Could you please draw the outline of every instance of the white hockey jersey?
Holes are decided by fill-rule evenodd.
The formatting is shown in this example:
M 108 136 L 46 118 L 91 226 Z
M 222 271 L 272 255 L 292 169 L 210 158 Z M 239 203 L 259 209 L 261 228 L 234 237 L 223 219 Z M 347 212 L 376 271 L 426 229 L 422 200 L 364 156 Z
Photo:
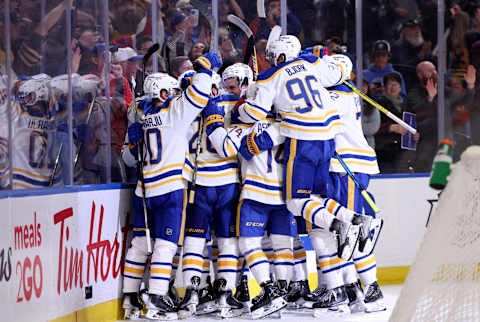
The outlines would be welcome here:
M 235 155 L 226 157 L 219 155 L 212 145 L 205 132 L 204 126 L 202 135 L 201 150 L 198 157 L 198 166 L 197 171 L 196 184 L 204 186 L 217 186 L 239 182 L 238 175 L 238 169 L 237 158 Z M 195 156 L 199 134 L 200 116 L 198 116 L 190 127 L 188 136 L 189 140 L 189 152 L 185 162 L 185 166 L 183 172 L 184 176 L 188 181 L 192 181 L 192 177 L 194 169 L 195 160 Z M 225 112 L 225 127 L 228 127 L 230 123 L 230 117 L 231 111 L 239 99 L 236 95 L 230 94 L 225 94 L 216 98 L 218 107 L 223 108 Z
M 281 134 L 287 137 L 305 140 L 326 140 L 330 139 L 343 130 L 338 111 L 332 103 L 328 91 L 324 88 L 342 83 L 344 79 L 342 69 L 326 56 L 321 59 L 315 56 L 308 57 L 298 58 L 262 72 L 258 77 L 256 83 L 256 93 L 252 99 L 248 99 L 239 109 L 241 120 L 247 123 L 264 119 L 270 111 L 272 105 L 282 119 L 280 126 Z
M 19 104 L 13 104 L 11 108 L 16 108 L 19 112 L 12 120 L 13 133 L 12 138 L 12 163 L 13 189 L 36 188 L 48 187 L 53 172 L 56 156 L 58 152 L 59 146 L 56 142 L 56 136 L 57 126 L 54 113 L 51 115 L 32 115 L 25 111 L 21 111 Z M 61 171 L 61 167 L 57 167 L 54 184 L 60 179 L 58 175 Z
M 264 130 L 268 132 L 274 144 L 274 147 L 255 156 L 251 160 L 247 161 L 238 155 L 241 164 L 242 188 L 240 200 L 249 199 L 268 204 L 284 204 L 282 192 L 283 182 L 283 148 L 284 136 L 280 135 L 279 123 L 266 120 L 255 122 L 254 126 L 242 125 L 234 125 L 226 129 L 222 128 L 218 128 L 210 135 L 210 139 L 213 145 L 220 155 L 226 157 L 235 156 L 240 148 L 242 138 L 247 135 L 253 132 L 260 133 Z
M 347 86 L 343 84 L 329 89 L 330 95 L 340 113 L 340 115 L 345 131 L 336 135 L 335 138 L 336 151 L 346 164 L 351 171 L 354 172 L 369 174 L 375 174 L 379 173 L 376 155 L 374 150 L 370 147 L 363 134 L 361 119 L 361 110 L 360 97 L 356 94 Z M 346 172 L 340 163 L 336 158 L 331 158 L 330 171 L 335 172 Z
M 137 105 L 137 120 L 143 122 L 144 142 L 144 164 L 143 173 L 145 185 L 146 197 L 152 197 L 162 195 L 172 191 L 186 188 L 186 183 L 182 175 L 186 155 L 188 148 L 188 139 L 187 134 L 191 124 L 208 102 L 211 85 L 211 78 L 208 74 L 200 72 L 194 75 L 192 83 L 180 97 L 171 97 L 153 114 L 143 115 L 141 104 Z M 123 158 L 128 165 L 133 166 L 135 158 L 131 154 L 129 149 L 123 149 Z M 142 196 L 141 182 L 139 179 L 135 192 L 137 196 Z M 131 113 L 128 120 L 132 121 Z

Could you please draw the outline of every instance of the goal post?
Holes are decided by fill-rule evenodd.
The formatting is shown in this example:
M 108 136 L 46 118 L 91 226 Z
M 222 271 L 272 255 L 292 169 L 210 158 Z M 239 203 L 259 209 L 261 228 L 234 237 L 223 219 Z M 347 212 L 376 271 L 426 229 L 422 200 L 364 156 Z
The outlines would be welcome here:
M 390 321 L 480 321 L 480 146 L 471 146 L 463 153 L 460 161 L 452 166 L 452 172 L 448 180 L 447 186 L 441 194 L 436 210 L 432 215 L 429 225 L 391 316 Z

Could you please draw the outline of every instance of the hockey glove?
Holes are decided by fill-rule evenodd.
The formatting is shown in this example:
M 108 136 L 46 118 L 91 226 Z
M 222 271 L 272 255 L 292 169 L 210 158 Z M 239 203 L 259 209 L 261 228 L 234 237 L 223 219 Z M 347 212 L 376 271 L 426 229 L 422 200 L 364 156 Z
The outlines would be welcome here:
M 146 98 L 148 99 L 141 100 L 138 104 L 138 108 L 142 111 L 144 115 L 153 114 L 157 112 L 158 112 L 158 107 L 154 106 L 156 105 L 156 102 L 150 98 Z
M 328 48 L 321 45 L 316 45 L 318 46 L 309 47 L 302 51 L 299 56 L 307 55 L 308 54 L 312 54 L 318 57 L 323 58 L 323 56 L 327 56 L 330 54 Z
M 222 64 L 222 62 L 218 54 L 213 52 L 211 52 L 203 55 L 195 60 L 193 66 L 194 66 L 194 70 L 198 72 L 199 71 L 203 70 L 204 71 L 209 71 L 215 68 L 220 68 Z
M 138 143 L 142 140 L 143 136 L 143 131 L 142 126 L 139 122 L 135 122 L 130 125 L 127 130 L 128 133 L 129 147 L 131 154 L 136 157 L 138 153 Z
M 259 134 L 253 132 L 246 136 L 242 138 L 241 145 L 239 151 L 242 156 L 245 160 L 250 160 L 254 156 L 260 154 L 260 153 L 273 147 L 273 142 L 268 133 L 265 131 Z
M 193 80 L 194 72 L 187 72 L 181 77 L 180 82 L 180 87 L 182 91 L 184 91 L 191 85 Z
M 224 119 L 225 113 L 223 107 L 219 107 L 214 99 L 210 99 L 207 105 L 202 112 L 205 122 L 206 133 L 208 137 L 215 129 L 219 127 L 223 127 L 225 122 Z

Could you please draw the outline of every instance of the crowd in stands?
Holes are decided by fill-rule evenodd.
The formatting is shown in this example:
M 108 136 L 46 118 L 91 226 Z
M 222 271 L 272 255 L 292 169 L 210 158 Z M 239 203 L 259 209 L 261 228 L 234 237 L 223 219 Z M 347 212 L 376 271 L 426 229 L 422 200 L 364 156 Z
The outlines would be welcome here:
M 214 20 L 211 14 L 211 3 L 207 0 L 157 0 L 158 14 L 152 15 L 152 0 L 108 0 L 109 14 L 104 16 L 104 2 L 95 0 L 71 0 L 71 43 L 66 43 L 66 1 L 10 0 L 10 16 L 11 76 L 14 81 L 11 97 L 20 104 L 18 92 L 21 83 L 40 74 L 53 79 L 67 73 L 67 46 L 71 47 L 72 70 L 78 90 L 73 87 L 75 140 L 81 140 L 82 148 L 87 150 L 81 163 L 83 168 L 95 172 L 77 183 L 99 183 L 105 180 L 105 145 L 111 144 L 112 181 L 125 181 L 134 175 L 120 165 L 119 153 L 125 136 L 128 107 L 136 96 L 142 93 L 141 85 L 137 80 L 140 75 L 142 57 L 153 43 L 160 43 L 157 68 L 176 77 L 192 67 L 192 61 L 212 49 L 212 36 L 218 35 L 218 49 L 224 61 L 223 68 L 235 62 L 243 62 L 247 43 L 245 33 L 227 21 L 228 14 L 233 14 L 246 21 L 254 33 L 259 71 L 269 68 L 265 55 L 265 48 L 271 28 L 281 22 L 281 0 L 266 0 L 266 19 L 258 18 L 256 1 L 238 0 L 219 0 L 217 33 L 213 33 Z M 362 119 L 365 135 L 371 145 L 375 147 L 382 172 L 428 172 L 439 141 L 437 96 L 438 64 L 443 64 L 446 70 L 445 111 L 445 136 L 453 140 L 456 160 L 467 146 L 480 143 L 480 79 L 477 74 L 480 67 L 480 2 L 460 0 L 446 1 L 446 62 L 438 62 L 437 31 L 437 0 L 365 0 L 363 4 L 363 91 L 397 116 L 402 117 L 404 112 L 415 113 L 418 132 L 413 138 L 417 150 L 402 149 L 400 142 L 406 131 L 365 102 Z M 355 2 L 347 0 L 288 0 L 287 33 L 298 36 L 304 47 L 323 44 L 333 53 L 346 53 L 355 61 Z M 5 83 L 7 71 L 6 21 L 3 6 L 0 21 L 0 72 Z M 49 114 L 61 115 L 63 103 L 61 93 L 51 90 L 47 99 Z M 98 128 L 108 115 L 111 126 L 109 133 Z M 83 116 L 91 112 L 92 123 L 83 128 L 77 120 L 89 121 Z M 157 38 L 152 40 L 152 19 L 156 16 Z M 85 96 L 83 91 L 95 83 L 94 95 Z M 107 90 L 105 69 L 110 69 L 110 83 Z M 106 63 L 104 52 L 107 45 L 111 53 Z M 153 71 L 153 65 L 151 61 L 146 67 L 147 74 Z M 1 86 L 3 107 L 5 102 L 5 86 Z M 64 119 L 56 122 L 59 129 L 65 124 Z

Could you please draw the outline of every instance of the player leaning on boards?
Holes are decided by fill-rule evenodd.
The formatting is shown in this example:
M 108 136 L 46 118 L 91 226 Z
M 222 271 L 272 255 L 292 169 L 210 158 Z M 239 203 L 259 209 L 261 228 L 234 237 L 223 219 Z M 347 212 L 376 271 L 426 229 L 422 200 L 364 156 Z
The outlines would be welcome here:
M 123 158 L 128 165 L 132 166 L 136 163 L 137 149 L 143 147 L 144 155 L 143 176 L 145 185 L 146 205 L 149 219 L 148 223 L 155 241 L 151 261 L 149 285 L 149 298 L 146 317 L 150 319 L 177 319 L 177 309 L 168 295 L 168 290 L 172 264 L 179 240 L 183 235 L 186 201 L 186 187 L 182 175 L 182 171 L 188 146 L 187 133 L 191 123 L 207 104 L 211 87 L 211 69 L 221 65 L 219 57 L 214 53 L 209 53 L 195 60 L 196 73 L 193 77 L 192 83 L 181 97 L 171 96 L 179 83 L 169 75 L 157 73 L 146 77 L 144 88 L 147 97 L 139 102 L 133 118 L 135 122 L 128 127 L 128 134 L 129 149 L 124 149 Z M 123 291 L 125 295 L 124 304 L 126 318 L 138 318 L 141 307 L 137 295 L 147 260 L 147 243 L 145 235 L 145 225 L 141 199 L 142 193 L 142 184 L 138 181 L 134 199 L 135 218 L 132 245 L 128 250 L 125 261 Z
M 240 120 L 249 123 L 266 118 L 272 104 L 274 112 L 281 115 L 280 134 L 285 136 L 285 143 L 283 183 L 283 196 L 290 211 L 297 216 L 302 216 L 309 222 L 337 234 L 339 247 L 339 256 L 349 259 L 358 235 L 349 223 L 336 219 L 333 213 L 350 212 L 331 199 L 324 200 L 314 197 L 314 194 L 326 194 L 326 186 L 330 161 L 335 151 L 334 136 L 343 130 L 338 111 L 334 108 L 329 95 L 325 87 L 337 85 L 344 81 L 344 67 L 333 62 L 326 55 L 322 58 L 312 55 L 298 56 L 300 52 L 300 42 L 295 36 L 287 35 L 269 41 L 266 49 L 268 61 L 274 66 L 260 74 L 257 80 L 253 99 L 249 99 L 239 107 Z M 259 140 L 253 136 L 249 141 L 253 147 L 258 146 Z M 349 245 L 348 233 L 352 233 L 353 244 Z

